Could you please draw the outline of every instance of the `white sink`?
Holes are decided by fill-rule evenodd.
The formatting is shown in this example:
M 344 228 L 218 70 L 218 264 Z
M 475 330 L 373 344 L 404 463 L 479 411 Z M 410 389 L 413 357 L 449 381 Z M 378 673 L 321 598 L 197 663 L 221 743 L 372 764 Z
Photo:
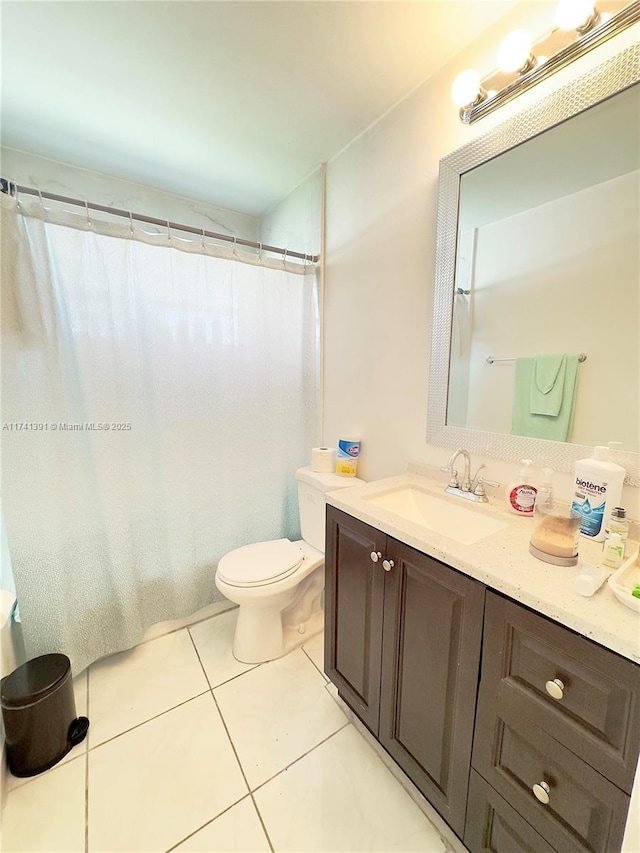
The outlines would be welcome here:
M 374 495 L 363 497 L 366 501 L 403 519 L 417 524 L 465 545 L 472 544 L 507 527 L 507 523 L 455 504 L 450 500 L 440 499 L 414 486 L 402 485 Z

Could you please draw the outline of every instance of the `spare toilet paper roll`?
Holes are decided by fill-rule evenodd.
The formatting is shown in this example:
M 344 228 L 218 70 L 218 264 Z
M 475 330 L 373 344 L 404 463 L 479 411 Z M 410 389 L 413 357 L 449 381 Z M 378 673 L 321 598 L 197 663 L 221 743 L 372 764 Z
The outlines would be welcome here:
M 312 448 L 312 458 L 311 463 L 312 471 L 316 473 L 333 473 L 335 464 L 335 450 L 331 448 L 323 447 Z

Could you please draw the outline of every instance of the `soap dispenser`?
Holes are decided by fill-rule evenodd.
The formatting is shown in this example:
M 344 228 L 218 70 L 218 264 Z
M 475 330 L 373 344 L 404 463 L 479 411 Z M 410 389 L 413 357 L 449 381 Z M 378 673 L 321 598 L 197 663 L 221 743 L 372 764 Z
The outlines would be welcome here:
M 516 514 L 522 516 L 533 517 L 535 503 L 537 492 L 537 488 L 534 484 L 536 478 L 533 476 L 533 461 L 529 459 L 523 459 L 521 469 L 518 477 L 507 484 L 506 489 L 505 496 L 508 508 Z

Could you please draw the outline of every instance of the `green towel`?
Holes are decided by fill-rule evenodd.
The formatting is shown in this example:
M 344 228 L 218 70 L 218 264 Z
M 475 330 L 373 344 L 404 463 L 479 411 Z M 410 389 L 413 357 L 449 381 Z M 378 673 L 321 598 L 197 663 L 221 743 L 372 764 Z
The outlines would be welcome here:
M 578 356 L 567 356 L 561 408 L 557 416 L 535 414 L 530 411 L 531 401 L 531 387 L 535 362 L 535 358 L 522 358 L 516 359 L 513 412 L 512 413 L 512 434 L 558 441 L 569 441 L 572 436 L 578 368 Z
M 530 391 L 530 413 L 557 417 L 560 412 L 563 400 L 567 357 L 565 353 L 558 355 L 544 355 L 534 358 Z

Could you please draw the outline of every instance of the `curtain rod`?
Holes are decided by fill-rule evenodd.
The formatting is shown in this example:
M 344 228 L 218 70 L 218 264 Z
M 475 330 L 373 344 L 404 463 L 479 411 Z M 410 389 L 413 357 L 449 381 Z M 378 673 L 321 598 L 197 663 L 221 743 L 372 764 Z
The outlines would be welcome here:
M 305 254 L 245 239 L 218 233 L 207 230 L 118 209 L 56 194 L 16 184 L 2 177 L 0 181 L 0 191 L 13 197 L 18 193 L 36 196 L 41 198 L 81 207 L 87 210 L 93 210 L 137 221 L 169 228 L 169 229 L 181 231 L 256 249 L 260 252 L 268 252 L 282 255 L 286 258 L 296 258 L 313 263 L 317 263 L 319 259 L 318 255 Z

